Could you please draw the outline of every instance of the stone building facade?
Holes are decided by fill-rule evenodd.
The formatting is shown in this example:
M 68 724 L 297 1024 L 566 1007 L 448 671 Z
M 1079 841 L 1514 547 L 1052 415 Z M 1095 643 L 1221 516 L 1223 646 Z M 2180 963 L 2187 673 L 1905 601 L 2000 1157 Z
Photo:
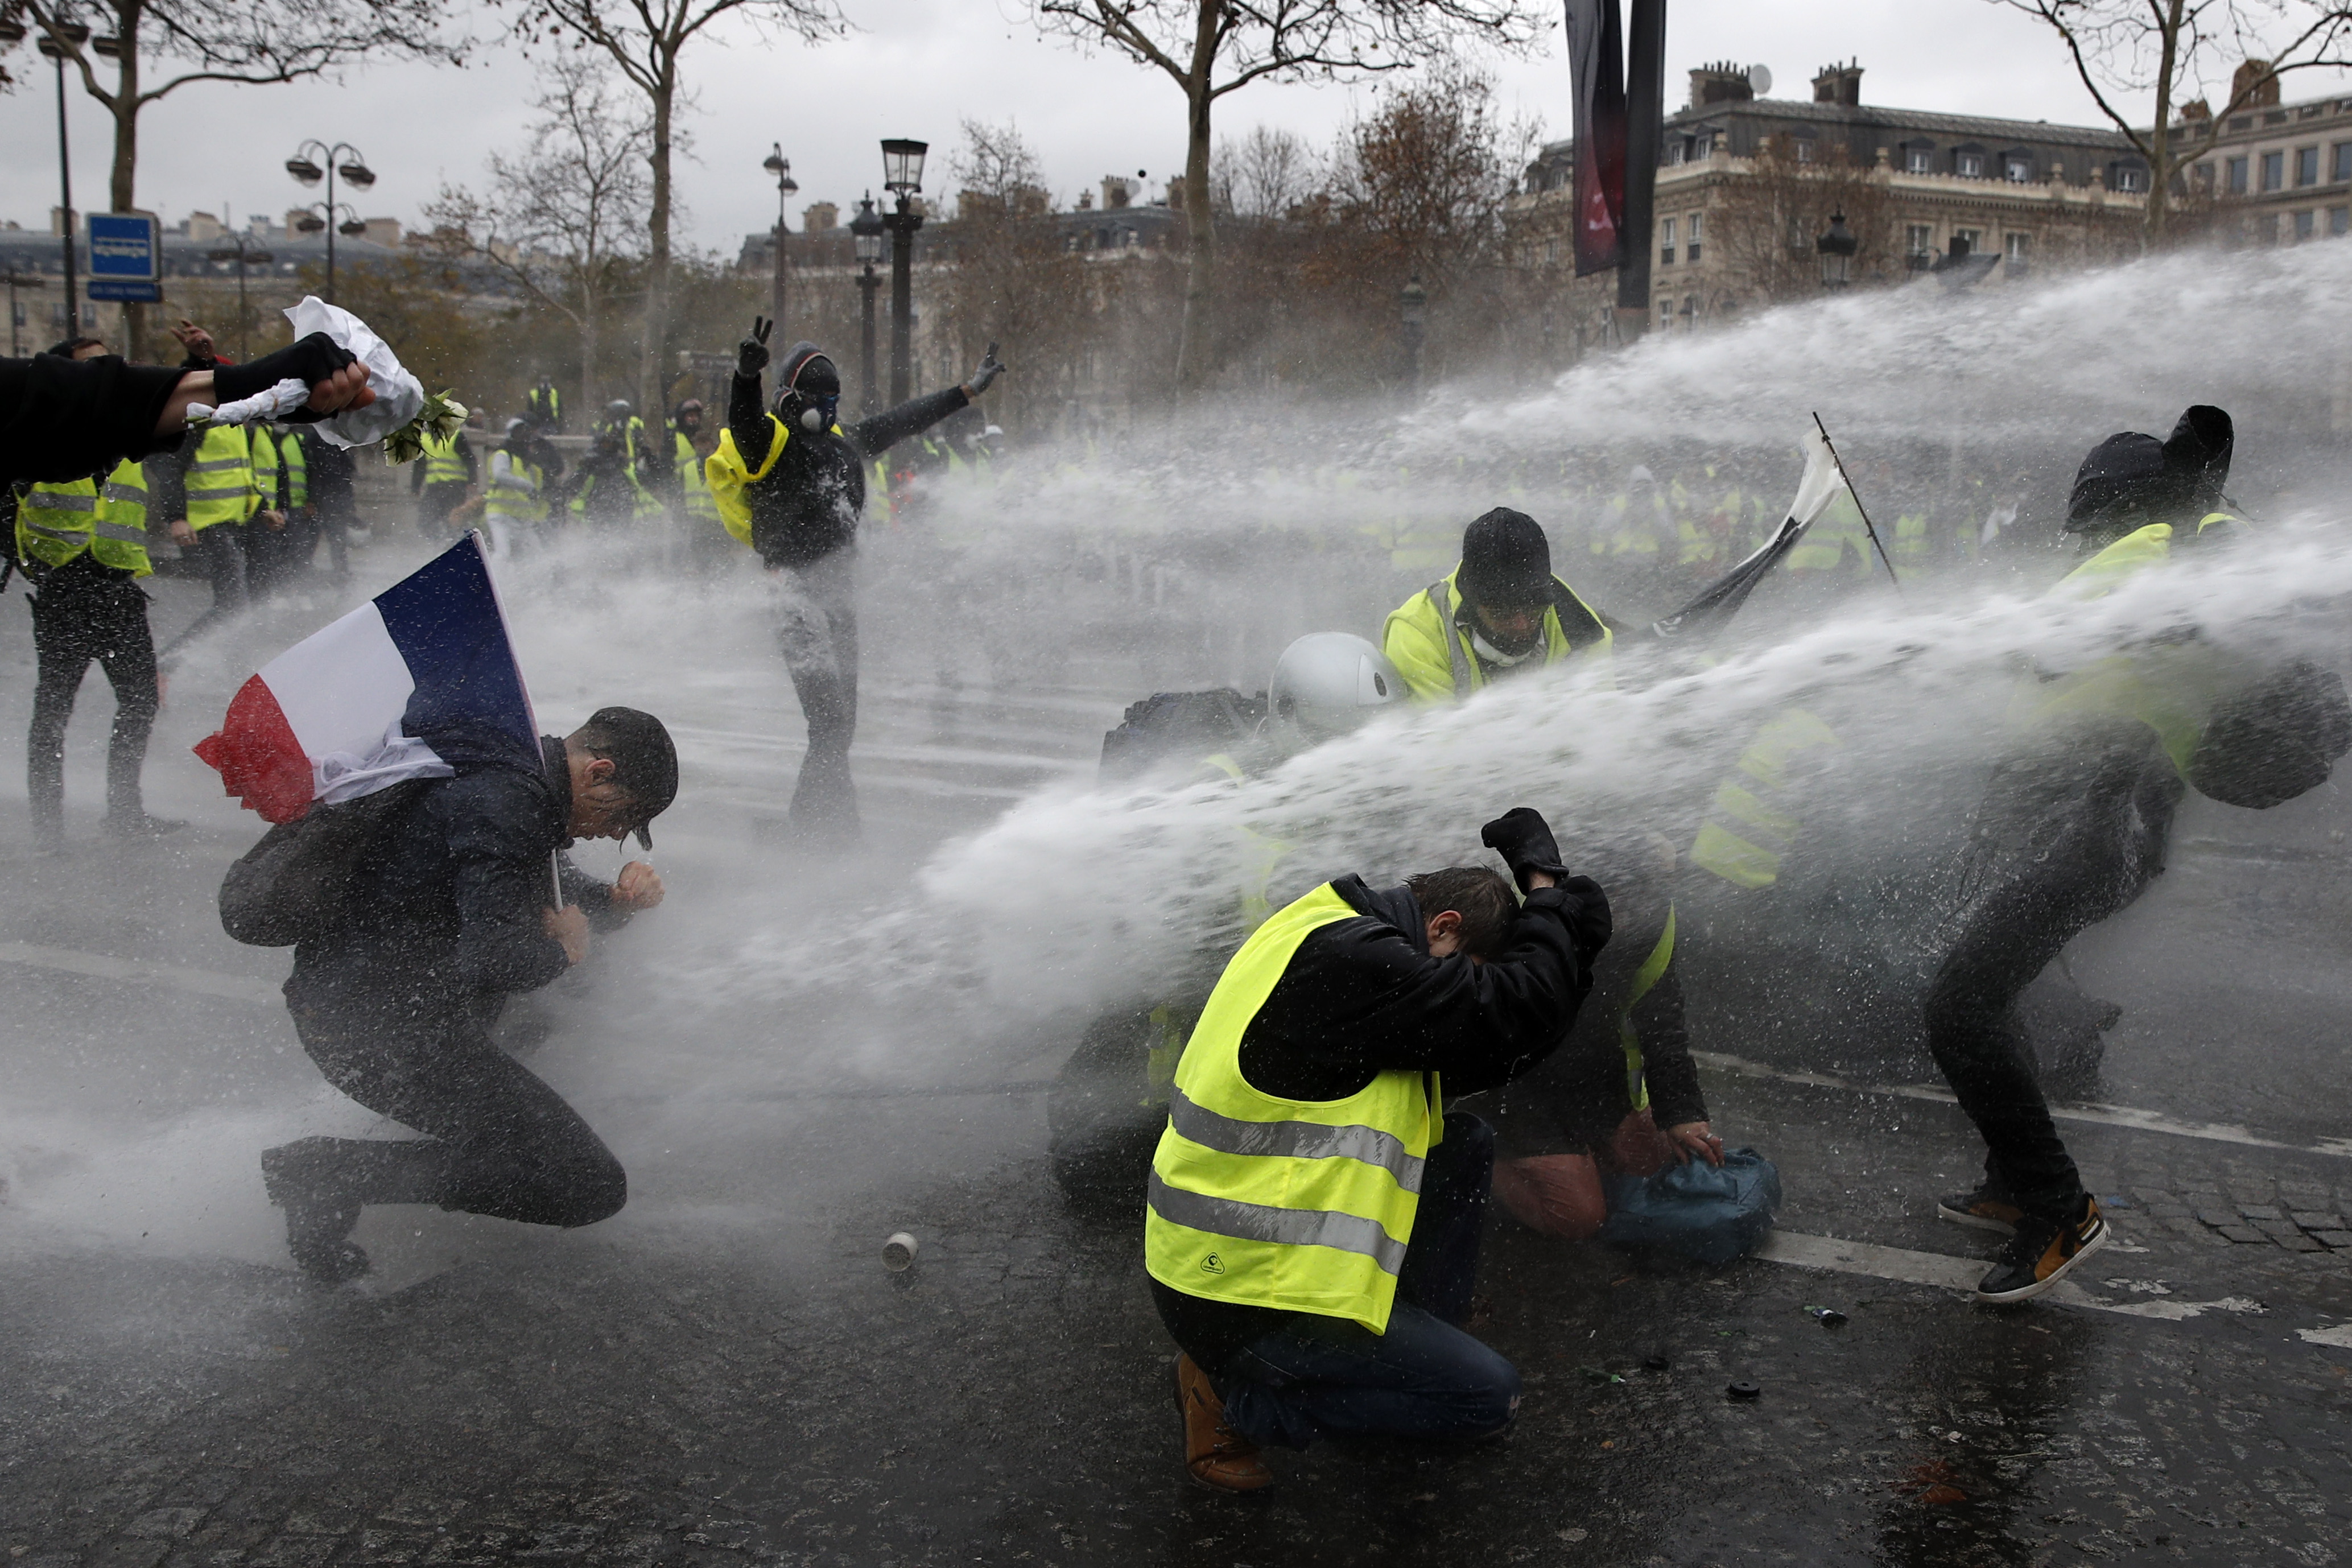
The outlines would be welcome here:
M 2352 234 L 2352 97 L 2338 96 L 2283 104 L 2276 77 L 2263 75 L 2250 100 L 2215 132 L 2202 103 L 2192 103 L 2171 133 L 2177 138 L 2214 134 L 2211 145 L 2179 183 L 2192 207 L 2208 211 L 2215 232 L 2224 244 L 2288 244 Z M 2261 62 L 2249 62 L 2233 86 L 2233 97 L 2244 89 L 2246 71 L 2262 72 Z
M 1689 103 L 1667 118 L 1658 152 L 1652 303 L 1658 327 L 1691 328 L 1822 288 L 1814 240 L 1842 211 L 1862 245 L 1850 271 L 1854 282 L 1895 280 L 1935 267 L 1958 250 L 2000 259 L 1968 269 L 1969 278 L 1998 288 L 2048 267 L 2092 264 L 2137 253 L 2149 175 L 2146 162 L 2115 131 L 1881 107 L 1861 101 L 1862 68 L 1847 63 L 1818 72 L 1810 101 L 1756 98 L 1747 71 L 1727 65 L 1691 71 Z M 1570 234 L 1575 144 L 1559 141 L 1539 150 L 1505 216 L 1516 261 L 1546 278 L 1547 336 L 1587 345 L 1612 330 L 1615 273 L 1574 279 Z

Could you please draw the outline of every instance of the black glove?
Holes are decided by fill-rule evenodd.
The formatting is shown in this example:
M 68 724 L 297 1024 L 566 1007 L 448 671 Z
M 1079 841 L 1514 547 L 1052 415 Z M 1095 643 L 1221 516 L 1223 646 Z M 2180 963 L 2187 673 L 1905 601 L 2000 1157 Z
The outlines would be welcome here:
M 324 332 L 313 332 L 286 347 L 243 364 L 216 366 L 214 372 L 215 405 L 240 401 L 269 390 L 282 381 L 291 379 L 314 387 L 356 359 Z M 312 423 L 328 416 L 303 406 L 278 417 L 289 423 Z
M 1482 843 L 1499 853 L 1509 868 L 1522 894 L 1529 892 L 1529 873 L 1546 872 L 1559 879 L 1569 877 L 1550 829 L 1538 811 L 1522 805 L 1486 824 L 1482 830 Z
M 740 341 L 736 374 L 744 378 L 756 378 L 770 362 L 770 354 L 766 345 L 774 324 L 773 320 L 755 316 L 752 335 Z
M 1008 368 L 996 358 L 997 344 L 992 342 L 986 346 L 982 363 L 964 384 L 970 395 L 976 397 L 986 391 L 995 379 Z

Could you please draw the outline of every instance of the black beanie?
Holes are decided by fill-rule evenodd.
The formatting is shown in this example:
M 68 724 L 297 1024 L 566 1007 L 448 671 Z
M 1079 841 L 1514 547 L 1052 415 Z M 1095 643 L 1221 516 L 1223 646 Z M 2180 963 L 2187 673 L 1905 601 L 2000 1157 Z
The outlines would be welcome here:
M 1474 521 L 1465 531 L 1457 584 L 1466 603 L 1502 608 L 1524 608 L 1550 603 L 1555 594 L 1548 542 L 1540 525 L 1524 512 L 1497 507 Z

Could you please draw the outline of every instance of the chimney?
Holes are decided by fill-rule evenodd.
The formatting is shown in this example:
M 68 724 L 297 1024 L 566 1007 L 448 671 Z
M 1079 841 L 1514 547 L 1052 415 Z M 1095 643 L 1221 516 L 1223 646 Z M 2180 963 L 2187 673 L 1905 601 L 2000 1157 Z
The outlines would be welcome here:
M 1813 102 L 1853 107 L 1860 105 L 1860 84 L 1863 69 L 1856 61 L 1842 64 L 1833 64 L 1820 70 L 1813 79 Z
M 1698 110 L 1718 103 L 1753 101 L 1754 92 L 1745 68 L 1731 62 L 1718 62 L 1693 69 L 1689 73 L 1689 108 Z
M 838 207 L 836 204 L 822 201 L 810 204 L 803 208 L 803 231 L 812 234 L 831 231 L 838 226 Z
M 220 220 L 212 213 L 197 211 L 190 214 L 186 226 L 186 233 L 192 241 L 199 243 L 210 242 L 220 238 L 226 231 Z
M 1129 182 L 1118 176 L 1105 176 L 1101 182 L 1102 205 L 1105 210 L 1126 208 L 1130 203 L 1130 187 Z
M 381 216 L 363 219 L 366 231 L 364 238 L 370 242 L 391 248 L 396 248 L 402 244 L 402 225 L 396 217 Z
M 2270 61 L 2250 58 L 2239 66 L 2233 74 L 2231 88 L 2231 100 L 2242 108 L 2276 106 L 2281 100 L 2280 85 Z

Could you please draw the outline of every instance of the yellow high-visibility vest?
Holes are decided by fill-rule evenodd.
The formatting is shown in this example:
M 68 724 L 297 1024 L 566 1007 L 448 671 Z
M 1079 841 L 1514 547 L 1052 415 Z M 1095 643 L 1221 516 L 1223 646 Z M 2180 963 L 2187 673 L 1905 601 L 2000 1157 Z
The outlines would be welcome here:
M 1391 612 L 1383 626 L 1382 651 L 1405 679 L 1412 700 L 1424 704 L 1467 696 L 1487 682 L 1471 643 L 1471 634 L 1457 623 L 1463 603 L 1456 570 Z M 1613 633 L 1564 580 L 1555 578 L 1561 597 L 1544 616 L 1541 663 L 1550 665 L 1581 654 L 1613 658 Z M 1563 622 L 1562 607 L 1567 606 L 1570 625 Z
M 453 435 L 447 437 L 427 436 L 422 444 L 425 467 L 424 480 L 425 485 L 462 484 L 469 482 L 466 465 L 457 449 L 458 436 Z
M 1209 1300 L 1345 1319 L 1384 1334 L 1415 1218 L 1426 1158 L 1442 1136 L 1443 1105 L 1438 1074 L 1397 1070 L 1377 1072 L 1366 1088 L 1341 1100 L 1301 1101 L 1265 1094 L 1247 1081 L 1238 1060 L 1244 1032 L 1310 933 L 1359 913 L 1328 884 L 1272 915 L 1233 957 L 1203 1009 L 1174 1072 L 1169 1123 L 1155 1152 L 1145 1219 L 1146 1266 L 1152 1277 L 1171 1289 Z
M 222 523 L 242 524 L 262 507 L 262 498 L 257 487 L 252 443 L 247 426 L 213 425 L 206 427 L 185 469 L 185 520 L 196 532 Z
M 19 499 L 16 515 L 16 548 L 19 561 L 37 560 L 52 566 L 63 566 L 86 551 L 100 564 L 139 575 L 151 574 L 152 566 L 146 548 L 147 488 L 142 466 L 125 459 L 101 481 L 90 478 L 64 484 L 34 484 Z
M 695 452 L 691 440 L 682 432 L 674 432 L 677 448 L 676 466 L 679 477 L 687 517 L 694 522 L 719 523 L 720 519 L 702 458 Z

